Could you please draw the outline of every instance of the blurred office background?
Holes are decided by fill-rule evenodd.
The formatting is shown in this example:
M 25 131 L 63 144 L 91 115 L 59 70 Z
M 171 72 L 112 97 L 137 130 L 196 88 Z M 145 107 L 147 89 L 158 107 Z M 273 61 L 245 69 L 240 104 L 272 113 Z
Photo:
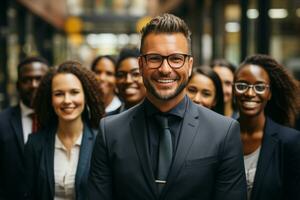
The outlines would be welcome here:
M 139 47 L 139 30 L 155 15 L 165 12 L 176 14 L 186 20 L 192 31 L 192 42 L 193 54 L 196 64 L 208 64 L 212 58 L 225 58 L 232 62 L 237 64 L 248 55 L 256 53 L 270 54 L 294 72 L 299 79 L 300 75 L 300 0 L 2 0 L 0 10 L 0 110 L 17 101 L 17 93 L 15 87 L 17 76 L 16 66 L 22 58 L 32 55 L 41 55 L 50 61 L 51 65 L 55 65 L 67 59 L 76 59 L 88 66 L 96 55 L 105 54 L 117 55 L 121 47 L 135 46 Z

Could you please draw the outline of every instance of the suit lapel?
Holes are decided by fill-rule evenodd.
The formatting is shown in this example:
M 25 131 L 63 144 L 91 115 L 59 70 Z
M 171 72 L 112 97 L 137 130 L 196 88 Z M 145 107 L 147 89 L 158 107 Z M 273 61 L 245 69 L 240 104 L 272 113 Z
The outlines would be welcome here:
M 46 143 L 44 144 L 46 145 L 45 150 L 45 169 L 50 190 L 51 196 L 54 197 L 54 184 L 55 186 L 54 177 L 54 150 L 55 144 L 56 128 L 54 129 L 49 130 Z
M 10 122 L 12 126 L 14 133 L 17 139 L 18 146 L 19 146 L 22 157 L 24 156 L 24 143 L 23 132 L 21 116 L 21 111 L 19 106 L 17 106 L 13 108 L 12 114 L 10 120 Z
M 251 199 L 256 199 L 256 197 L 259 193 L 260 188 L 263 181 L 270 162 L 271 162 L 273 152 L 275 149 L 278 143 L 277 135 L 276 126 L 271 120 L 267 118 L 265 127 L 264 131 L 264 135 L 262 143 L 261 150 L 259 157 L 257 166 L 257 170 L 255 176 L 253 188 L 251 196 Z
M 94 137 L 92 130 L 85 124 L 84 127 L 81 145 L 80 150 L 79 159 L 77 167 L 75 182 L 76 189 L 76 193 L 78 193 L 80 184 L 81 183 L 84 172 L 89 169 L 89 164 L 91 152 L 93 147 Z
M 168 180 L 166 185 L 163 191 L 162 190 L 162 195 L 166 194 L 167 191 L 176 178 L 179 172 L 182 168 L 183 166 L 191 146 L 197 133 L 197 128 L 199 124 L 198 108 L 195 106 L 198 106 L 194 104 L 189 100 L 187 109 L 185 115 L 181 130 L 179 141 L 170 171 L 168 176 Z
M 144 110 L 144 106 L 142 103 L 137 109 L 136 113 L 133 117 L 130 123 L 131 131 L 139 159 L 142 166 L 142 170 L 147 182 L 150 189 L 152 190 L 153 194 L 157 194 L 157 190 L 153 173 L 151 166 L 150 155 L 148 146 L 147 127 L 145 121 Z

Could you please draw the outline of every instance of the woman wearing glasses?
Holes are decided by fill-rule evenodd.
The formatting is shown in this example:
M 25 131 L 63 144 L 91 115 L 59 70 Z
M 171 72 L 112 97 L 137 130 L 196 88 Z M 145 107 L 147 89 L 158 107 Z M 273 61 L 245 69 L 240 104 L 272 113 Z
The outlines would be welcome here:
M 123 103 L 118 109 L 107 114 L 110 115 L 120 113 L 132 107 L 137 104 L 143 100 L 146 94 L 146 90 L 144 86 L 143 81 L 139 69 L 138 58 L 140 54 L 138 49 L 134 49 L 124 48 L 120 53 L 119 59 L 118 59 L 116 67 L 116 83 L 119 95 Z
M 234 93 L 240 114 L 239 120 L 241 128 L 241 137 L 243 144 L 244 159 L 246 176 L 247 180 L 248 196 L 248 200 L 263 200 L 270 199 L 275 200 L 300 199 L 300 132 L 290 128 L 293 124 L 299 107 L 299 87 L 296 81 L 283 67 L 270 57 L 265 55 L 255 55 L 245 59 L 236 73 L 234 79 Z

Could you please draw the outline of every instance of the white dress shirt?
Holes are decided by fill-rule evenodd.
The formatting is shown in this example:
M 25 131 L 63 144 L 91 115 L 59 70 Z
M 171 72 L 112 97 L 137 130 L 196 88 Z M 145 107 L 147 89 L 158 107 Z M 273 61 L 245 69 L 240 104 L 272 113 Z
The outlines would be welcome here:
M 32 133 L 32 120 L 30 116 L 29 115 L 35 112 L 34 111 L 34 110 L 28 107 L 21 101 L 20 100 L 21 117 L 23 133 L 24 144 L 26 144 L 28 139 L 29 134 Z
M 79 159 L 79 155 L 82 138 L 82 132 L 72 147 L 71 151 L 68 151 L 59 138 L 57 134 L 56 135 L 55 139 L 54 162 L 54 171 L 55 187 L 55 191 L 54 200 L 74 200 L 75 198 L 75 182 L 77 167 Z
M 119 98 L 115 95 L 111 103 L 105 108 L 105 112 L 107 113 L 113 111 L 117 109 L 121 106 L 122 103 Z

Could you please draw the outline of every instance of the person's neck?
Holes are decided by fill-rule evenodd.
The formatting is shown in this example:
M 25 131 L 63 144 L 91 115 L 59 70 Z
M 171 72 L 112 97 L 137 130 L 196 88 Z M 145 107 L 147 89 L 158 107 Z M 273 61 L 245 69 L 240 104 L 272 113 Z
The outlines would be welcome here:
M 185 95 L 185 93 L 183 92 L 177 95 L 177 96 L 173 98 L 168 100 L 164 100 L 158 99 L 152 95 L 151 94 L 147 94 L 147 98 L 156 108 L 162 112 L 166 112 L 170 111 L 170 110 L 178 105 L 183 99 Z
M 58 127 L 58 131 L 57 133 L 61 139 L 65 138 L 74 139 L 78 138 L 83 131 L 83 123 L 81 118 L 76 119 L 78 120 L 71 121 L 65 122 L 67 121 L 59 121 Z
M 239 122 L 240 122 L 241 132 L 243 134 L 248 134 L 250 135 L 258 132 L 262 132 L 264 128 L 265 124 L 266 118 L 264 114 L 265 113 L 261 113 L 260 115 L 252 117 L 245 117 L 242 115 L 240 115 Z
M 105 96 L 104 95 L 103 102 L 104 100 L 104 105 L 105 109 L 109 104 L 110 106 L 110 104 L 113 100 L 115 96 L 114 94 L 109 94 Z
M 224 115 L 230 117 L 231 117 L 233 113 L 233 109 L 232 104 L 230 101 L 225 104 L 224 105 Z

